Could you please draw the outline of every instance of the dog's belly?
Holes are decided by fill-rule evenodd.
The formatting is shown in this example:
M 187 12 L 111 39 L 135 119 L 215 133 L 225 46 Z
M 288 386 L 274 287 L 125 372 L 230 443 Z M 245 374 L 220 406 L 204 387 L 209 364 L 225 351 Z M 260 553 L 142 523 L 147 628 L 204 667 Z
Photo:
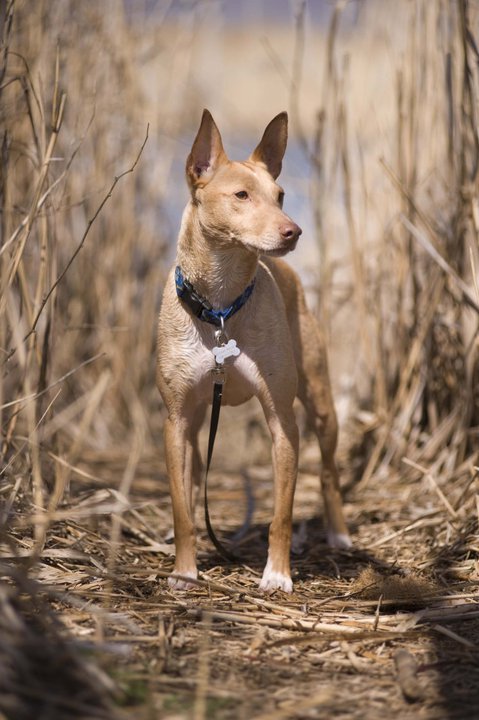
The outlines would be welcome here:
M 257 383 L 255 382 L 257 377 L 257 369 L 255 363 L 242 353 L 235 361 L 233 365 L 225 367 L 225 376 L 226 380 L 223 390 L 223 400 L 224 404 L 234 406 L 242 404 L 250 399 L 257 394 Z

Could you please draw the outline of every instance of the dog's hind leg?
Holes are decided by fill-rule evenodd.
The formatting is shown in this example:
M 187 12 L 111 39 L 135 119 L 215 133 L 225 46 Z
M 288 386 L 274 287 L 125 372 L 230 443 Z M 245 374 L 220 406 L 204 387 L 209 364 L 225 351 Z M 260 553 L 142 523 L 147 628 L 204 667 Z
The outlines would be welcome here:
M 321 481 L 327 525 L 327 533 L 328 543 L 331 547 L 346 548 L 352 545 L 344 518 L 338 473 L 335 458 L 338 429 L 336 414 L 330 384 L 326 348 L 319 328 L 315 319 L 306 307 L 302 307 L 297 322 L 293 324 L 292 331 L 296 338 L 296 355 L 298 374 L 298 396 L 306 410 L 308 422 L 318 438 L 322 458 Z
M 326 349 L 320 329 L 312 313 L 308 310 L 300 281 L 294 270 L 281 260 L 268 260 L 264 262 L 273 274 L 281 290 L 285 304 L 291 336 L 298 376 L 298 387 L 297 394 L 306 410 L 308 421 L 318 438 L 322 459 L 322 469 L 320 474 L 327 525 L 328 542 L 330 546 L 346 548 L 352 545 L 344 518 L 335 454 L 337 442 L 337 421 L 330 383 Z

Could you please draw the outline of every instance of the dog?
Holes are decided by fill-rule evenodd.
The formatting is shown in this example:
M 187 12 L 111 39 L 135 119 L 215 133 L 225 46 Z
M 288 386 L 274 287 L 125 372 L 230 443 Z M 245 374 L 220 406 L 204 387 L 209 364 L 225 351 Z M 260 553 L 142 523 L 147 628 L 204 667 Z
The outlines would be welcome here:
M 225 381 L 223 403 L 236 406 L 256 396 L 260 401 L 272 439 L 272 456 L 274 475 L 274 510 L 269 532 L 268 556 L 260 584 L 261 590 L 291 592 L 290 551 L 292 528 L 292 511 L 298 464 L 298 431 L 292 402 L 298 397 L 304 406 L 309 422 L 318 437 L 322 459 L 321 478 L 329 546 L 346 548 L 352 545 L 344 519 L 336 462 L 337 422 L 329 379 L 326 349 L 318 323 L 308 309 L 300 279 L 281 257 L 294 250 L 302 231 L 282 209 L 284 192 L 276 180 L 280 174 L 288 136 L 288 113 L 281 112 L 268 124 L 260 142 L 245 162 L 230 161 L 223 148 L 222 137 L 209 111 L 204 109 L 201 123 L 186 163 L 186 178 L 192 196 L 184 211 L 178 241 L 176 265 L 166 282 L 159 318 L 157 384 L 168 413 L 164 428 L 165 454 L 172 502 L 176 556 L 174 570 L 168 580 L 172 588 L 186 589 L 197 576 L 193 491 L 200 482 L 202 467 L 197 436 L 212 396 L 212 371 L 219 367 L 214 354 L 219 323 L 224 337 L 234 339 L 237 352 L 224 362 Z M 185 303 L 185 286 L 189 292 Z

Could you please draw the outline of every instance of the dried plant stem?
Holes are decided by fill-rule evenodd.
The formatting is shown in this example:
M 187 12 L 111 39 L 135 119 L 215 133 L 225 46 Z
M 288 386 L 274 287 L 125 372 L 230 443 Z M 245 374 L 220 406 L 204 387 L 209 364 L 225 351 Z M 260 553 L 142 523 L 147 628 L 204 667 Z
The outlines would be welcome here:
M 208 689 L 210 670 L 209 658 L 211 637 L 212 622 L 212 618 L 208 613 L 204 613 L 202 621 L 203 627 L 203 634 L 200 651 L 200 659 L 198 667 L 197 682 L 197 687 L 193 712 L 193 716 L 194 720 L 204 720 L 207 716 L 207 704 L 206 704 Z
M 26 340 L 35 330 L 41 315 L 46 304 L 53 293 L 63 279 L 83 247 L 92 226 L 108 201 L 112 196 L 114 190 L 121 179 L 127 175 L 133 173 L 140 159 L 148 139 L 149 126 L 147 126 L 146 135 L 138 153 L 132 165 L 126 170 L 116 176 L 107 193 L 90 219 L 77 247 L 65 266 L 43 298 L 32 325 L 25 339 Z
M 55 145 L 57 141 L 63 117 L 66 98 L 64 93 L 61 101 L 55 125 L 53 127 L 48 146 L 42 161 L 42 165 L 39 177 L 37 181 L 33 199 L 30 210 L 25 223 L 18 234 L 20 239 L 9 268 L 6 282 L 2 287 L 0 295 L 0 315 L 4 313 L 7 289 L 10 287 L 16 274 L 28 239 L 34 222 L 37 216 L 40 199 L 49 168 Z
M 454 282 L 462 293 L 465 302 L 479 314 L 479 306 L 466 283 L 462 280 L 445 259 L 441 255 L 426 236 L 422 233 L 403 215 L 400 216 L 401 221 L 415 238 L 448 276 L 452 278 Z

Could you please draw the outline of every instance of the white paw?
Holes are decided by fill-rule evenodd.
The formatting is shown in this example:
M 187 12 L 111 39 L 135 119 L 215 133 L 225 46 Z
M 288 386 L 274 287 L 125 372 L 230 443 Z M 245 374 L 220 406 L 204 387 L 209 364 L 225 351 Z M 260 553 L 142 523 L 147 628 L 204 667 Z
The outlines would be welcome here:
M 195 570 L 186 572 L 178 573 L 173 572 L 168 578 L 168 584 L 172 589 L 179 590 L 187 590 L 192 588 L 196 586 L 196 583 L 189 582 L 188 577 L 194 580 L 197 579 L 197 570 Z
M 290 576 L 284 574 L 273 570 L 269 560 L 268 561 L 264 570 L 262 578 L 259 586 L 261 590 L 270 593 L 278 589 L 288 593 L 291 593 L 293 589 L 293 584 Z
M 346 550 L 352 547 L 352 542 L 349 534 L 345 533 L 337 533 L 331 530 L 329 530 L 327 534 L 327 540 L 329 547 L 338 549 L 342 549 Z

